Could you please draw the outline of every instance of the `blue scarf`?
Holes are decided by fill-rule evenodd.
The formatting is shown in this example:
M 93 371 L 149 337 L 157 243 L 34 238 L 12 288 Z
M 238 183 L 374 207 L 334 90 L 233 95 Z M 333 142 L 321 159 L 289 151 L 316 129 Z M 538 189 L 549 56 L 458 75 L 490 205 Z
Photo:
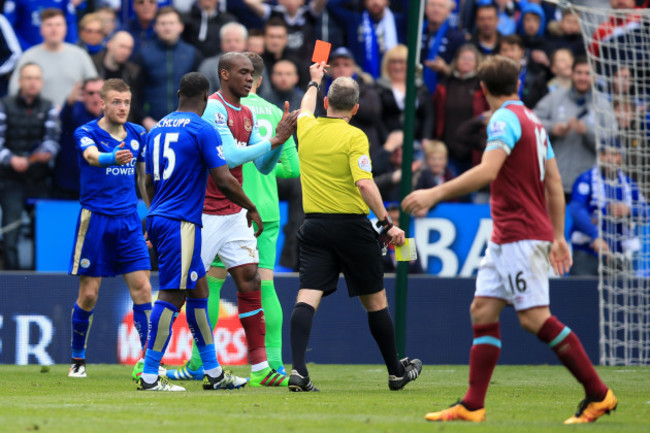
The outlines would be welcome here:
M 450 21 L 446 20 L 436 33 L 435 37 L 429 39 L 428 50 L 426 60 L 434 60 L 438 55 L 442 41 L 448 30 Z M 436 72 L 425 66 L 423 74 L 423 79 L 428 89 L 430 94 L 434 93 L 437 86 L 438 76 Z M 424 26 L 423 32 L 426 34 L 427 30 Z
M 364 71 L 371 74 L 375 79 L 379 77 L 380 71 L 380 63 L 379 46 L 371 18 L 367 10 L 364 10 L 362 14 L 362 24 L 364 40 L 364 50 L 365 54 L 364 63 Z

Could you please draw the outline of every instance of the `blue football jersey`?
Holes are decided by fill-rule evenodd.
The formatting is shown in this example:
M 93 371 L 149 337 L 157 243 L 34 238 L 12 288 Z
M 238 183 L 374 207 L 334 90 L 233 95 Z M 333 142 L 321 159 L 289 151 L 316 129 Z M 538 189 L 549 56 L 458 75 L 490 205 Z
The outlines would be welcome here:
M 146 141 L 146 130 L 141 126 L 127 122 L 124 126 L 127 132 L 126 139 L 118 141 L 98 125 L 98 120 L 94 120 L 76 129 L 74 133 L 74 139 L 77 147 L 80 171 L 80 202 L 83 207 L 91 211 L 108 215 L 124 215 L 136 211 L 137 201 L 135 177 L 135 168 L 136 162 L 143 162 L 144 148 Z M 83 156 L 84 151 L 89 147 L 94 146 L 101 152 L 110 152 L 124 142 L 124 149 L 132 151 L 133 157 L 130 163 L 120 166 L 98 167 L 90 165 Z
M 193 112 L 173 112 L 161 119 L 148 135 L 146 150 L 146 173 L 152 175 L 154 187 L 154 195 L 148 215 L 158 215 L 189 222 L 201 226 L 201 217 L 206 188 L 208 169 L 214 168 L 227 164 L 221 155 L 221 140 L 214 127 Z

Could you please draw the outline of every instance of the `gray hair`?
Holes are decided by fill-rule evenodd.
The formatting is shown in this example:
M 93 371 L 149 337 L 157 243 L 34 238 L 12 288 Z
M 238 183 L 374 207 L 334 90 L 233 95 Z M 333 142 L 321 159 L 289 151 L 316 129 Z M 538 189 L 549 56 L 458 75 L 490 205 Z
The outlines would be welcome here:
M 222 26 L 219 33 L 220 39 L 224 39 L 226 33 L 232 30 L 238 30 L 245 41 L 248 37 L 248 32 L 245 26 L 237 22 L 231 22 Z
M 359 85 L 352 77 L 339 77 L 332 82 L 327 95 L 329 106 L 336 110 L 343 111 L 351 111 L 359 101 Z

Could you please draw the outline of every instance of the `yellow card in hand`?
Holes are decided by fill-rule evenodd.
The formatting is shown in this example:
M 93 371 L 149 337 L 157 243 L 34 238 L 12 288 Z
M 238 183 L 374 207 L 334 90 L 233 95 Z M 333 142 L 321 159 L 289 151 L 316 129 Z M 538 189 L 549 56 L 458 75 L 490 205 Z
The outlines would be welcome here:
M 404 245 L 395 247 L 395 256 L 397 261 L 411 261 L 417 259 L 417 253 L 416 246 L 414 238 L 406 238 Z

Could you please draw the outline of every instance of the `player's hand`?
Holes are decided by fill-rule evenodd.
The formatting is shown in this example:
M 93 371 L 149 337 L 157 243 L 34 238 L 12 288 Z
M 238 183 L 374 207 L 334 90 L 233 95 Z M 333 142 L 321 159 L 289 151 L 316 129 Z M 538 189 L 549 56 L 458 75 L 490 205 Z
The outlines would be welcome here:
M 396 226 L 393 226 L 387 233 L 388 243 L 395 245 L 400 246 L 404 245 L 405 241 L 405 234 L 403 230 Z
M 246 214 L 249 228 L 250 227 L 252 226 L 252 222 L 255 222 L 258 228 L 257 232 L 255 233 L 255 237 L 259 237 L 263 231 L 263 224 L 260 216 L 256 208 L 252 210 L 249 209 L 247 212 L 247 216 Z
M 124 142 L 117 147 L 121 150 L 119 150 L 115 151 L 115 157 L 116 165 L 123 165 L 131 161 L 133 157 L 133 156 L 130 150 L 124 150 Z
M 553 241 L 549 255 L 549 259 L 554 272 L 558 276 L 562 276 L 569 272 L 569 270 L 572 264 L 572 259 L 569 247 L 565 239 L 561 238 Z
M 297 125 L 297 118 L 300 110 L 289 111 L 289 105 L 288 101 L 285 101 L 283 115 L 281 119 L 276 128 L 276 132 L 275 136 L 271 139 L 272 149 L 282 144 L 288 140 L 290 136 L 294 133 Z
M 409 214 L 418 213 L 424 210 L 427 210 L 435 206 L 438 202 L 438 190 L 436 186 L 435 188 L 417 190 L 412 192 L 404 198 L 401 204 L 402 209 Z
M 320 84 L 324 75 L 329 67 L 329 65 L 326 65 L 324 60 L 321 62 L 312 64 L 309 69 L 311 80 L 316 82 Z
M 29 162 L 27 158 L 26 157 L 16 156 L 12 156 L 10 160 L 10 164 L 13 170 L 19 173 L 25 172 L 29 167 Z

